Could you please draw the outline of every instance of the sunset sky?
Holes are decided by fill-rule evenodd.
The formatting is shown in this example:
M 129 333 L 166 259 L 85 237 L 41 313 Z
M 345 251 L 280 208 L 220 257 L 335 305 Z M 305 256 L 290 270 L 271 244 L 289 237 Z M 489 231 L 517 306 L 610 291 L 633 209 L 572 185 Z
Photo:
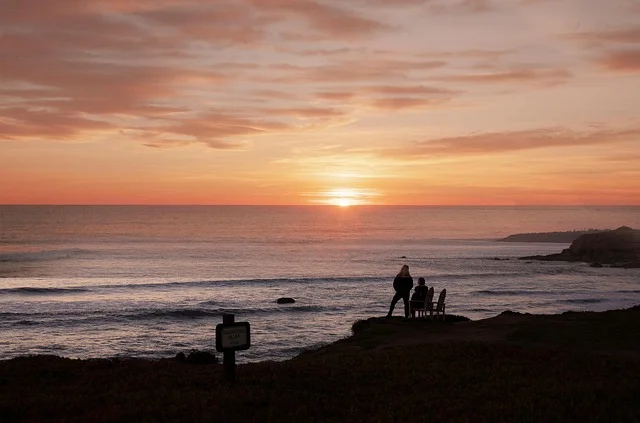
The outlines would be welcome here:
M 0 204 L 423 204 L 427 205 L 640 204 L 640 0 L 0 0 Z

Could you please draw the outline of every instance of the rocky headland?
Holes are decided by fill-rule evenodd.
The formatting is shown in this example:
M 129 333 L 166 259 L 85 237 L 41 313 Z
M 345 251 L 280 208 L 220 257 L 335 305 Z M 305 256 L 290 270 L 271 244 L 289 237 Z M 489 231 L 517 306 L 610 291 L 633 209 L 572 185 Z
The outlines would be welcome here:
M 571 243 L 570 247 L 559 253 L 548 255 L 540 255 L 523 257 L 519 259 L 528 260 L 584 262 L 590 263 L 595 266 L 605 265 L 628 268 L 640 268 L 640 231 L 624 226 L 617 229 L 581 235 Z

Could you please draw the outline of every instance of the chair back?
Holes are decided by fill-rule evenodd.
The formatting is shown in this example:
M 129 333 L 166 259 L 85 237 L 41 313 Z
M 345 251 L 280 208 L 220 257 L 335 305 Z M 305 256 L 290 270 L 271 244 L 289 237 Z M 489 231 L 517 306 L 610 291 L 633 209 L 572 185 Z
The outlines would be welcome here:
M 434 289 L 435 288 L 431 287 L 427 290 L 427 294 L 425 300 L 426 303 L 430 303 L 433 301 L 434 293 Z
M 432 287 L 430 287 L 427 292 L 427 294 L 425 300 L 425 309 L 428 310 L 432 310 L 433 299 L 434 295 L 434 288 Z
M 444 305 L 446 294 L 446 289 L 443 289 L 440 294 L 438 300 L 436 308 L 437 311 L 442 311 Z

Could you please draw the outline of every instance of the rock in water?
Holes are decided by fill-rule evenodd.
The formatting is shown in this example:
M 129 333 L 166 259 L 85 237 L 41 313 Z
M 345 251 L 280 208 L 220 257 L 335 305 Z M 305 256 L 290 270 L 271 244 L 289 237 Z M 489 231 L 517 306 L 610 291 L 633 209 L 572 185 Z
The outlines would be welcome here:
M 277 298 L 277 303 L 280 304 L 286 304 L 295 303 L 295 301 L 293 298 L 287 297 L 282 297 L 278 299 Z

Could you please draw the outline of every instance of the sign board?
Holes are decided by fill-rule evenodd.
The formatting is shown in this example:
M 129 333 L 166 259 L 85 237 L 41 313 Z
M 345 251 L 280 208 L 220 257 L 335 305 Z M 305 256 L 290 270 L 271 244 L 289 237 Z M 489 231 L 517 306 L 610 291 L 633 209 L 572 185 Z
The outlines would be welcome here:
M 237 322 L 233 323 L 224 323 L 216 325 L 216 350 L 220 352 L 244 350 L 249 349 L 250 345 L 250 326 L 248 322 Z

